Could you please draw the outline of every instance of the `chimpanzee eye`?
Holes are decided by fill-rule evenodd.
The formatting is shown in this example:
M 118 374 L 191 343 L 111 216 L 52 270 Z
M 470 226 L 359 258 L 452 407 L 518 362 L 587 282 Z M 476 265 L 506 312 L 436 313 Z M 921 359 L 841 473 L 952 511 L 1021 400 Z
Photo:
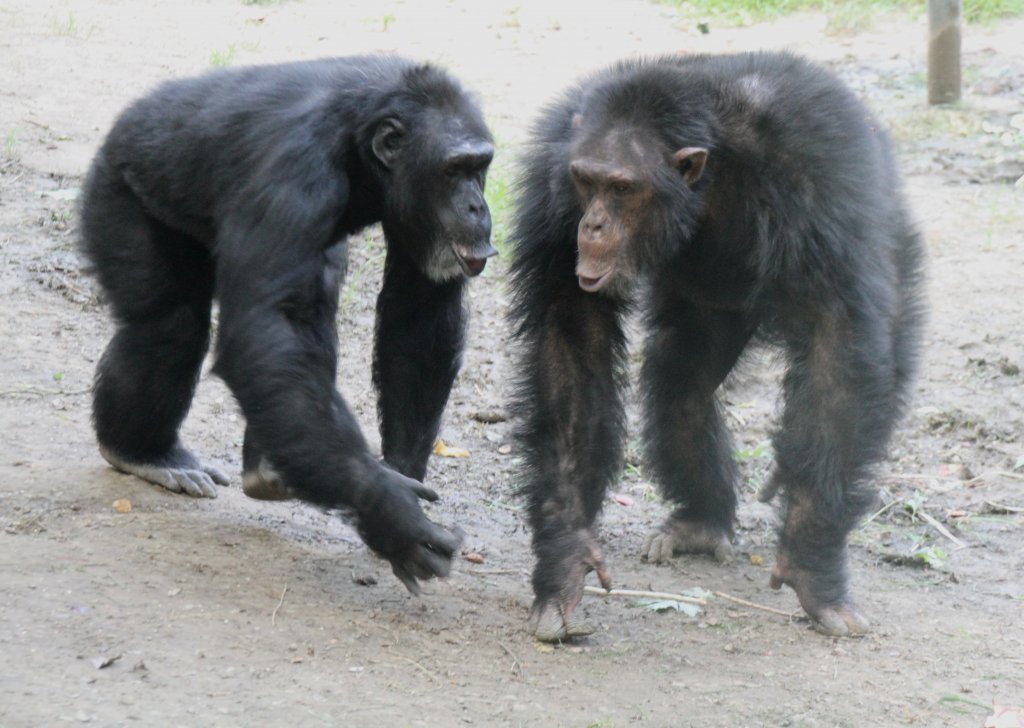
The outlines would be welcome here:
M 617 194 L 626 194 L 630 189 L 628 184 L 621 182 L 612 184 L 612 188 L 613 192 Z

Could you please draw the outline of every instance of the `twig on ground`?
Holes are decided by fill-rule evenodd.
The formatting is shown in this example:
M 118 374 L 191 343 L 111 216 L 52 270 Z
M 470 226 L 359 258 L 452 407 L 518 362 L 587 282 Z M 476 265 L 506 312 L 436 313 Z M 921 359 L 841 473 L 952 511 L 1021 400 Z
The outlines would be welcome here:
M 398 657 L 410 663 L 419 669 L 433 681 L 436 683 L 441 683 L 440 678 L 417 661 L 400 654 L 392 652 Z
M 936 483 L 960 483 L 967 486 L 974 485 L 994 477 L 1002 477 L 1017 480 L 1024 480 L 1024 474 L 1000 470 L 986 472 L 967 479 L 946 476 L 906 473 L 891 473 L 884 476 L 880 480 L 903 480 L 912 481 L 917 480 L 932 481 Z
M 714 591 L 713 594 L 718 597 L 746 607 L 785 617 L 791 620 L 796 616 L 796 614 L 745 600 L 720 591 Z
M 867 525 L 886 512 L 902 502 L 898 499 L 894 499 L 877 511 L 864 521 L 863 526 Z
M 18 388 L 0 391 L 0 397 L 17 396 L 36 396 L 40 397 L 55 396 L 75 396 L 91 393 L 92 387 L 80 390 L 70 390 L 48 389 L 43 388 L 32 385 L 24 385 Z
M 991 501 L 985 501 L 985 504 L 997 512 L 1017 514 L 1024 513 L 1024 507 L 1009 506 Z
M 287 584 L 282 591 L 281 596 L 279 602 L 272 612 L 272 626 L 276 626 L 276 614 L 283 604 L 288 588 Z
M 958 549 L 966 548 L 967 544 L 955 536 L 940 522 L 932 516 L 923 510 L 919 509 L 915 514 L 932 526 L 944 536 L 954 543 Z
M 671 593 L 636 590 L 616 589 L 608 590 L 591 586 L 584 586 L 584 593 L 604 597 L 619 597 L 640 598 L 662 600 L 671 600 L 703 606 L 708 604 L 707 600 Z M 743 606 L 792 619 L 797 615 L 793 613 L 777 609 L 745 600 L 720 591 L 713 591 L 712 594 L 720 598 Z
M 518 574 L 522 571 L 518 569 L 466 569 L 458 571 L 461 574 L 469 574 L 479 576 L 502 575 L 511 575 Z
M 521 664 L 516 656 L 509 647 L 499 640 L 496 642 L 509 656 L 513 661 L 511 672 L 517 675 L 522 675 L 522 668 Z
M 703 599 L 685 596 L 679 594 L 637 590 L 616 589 L 606 590 L 602 588 L 590 586 L 584 586 L 584 592 L 592 595 L 606 597 L 616 597 L 639 598 L 658 600 L 671 600 L 679 602 L 703 606 L 707 606 L 707 601 Z

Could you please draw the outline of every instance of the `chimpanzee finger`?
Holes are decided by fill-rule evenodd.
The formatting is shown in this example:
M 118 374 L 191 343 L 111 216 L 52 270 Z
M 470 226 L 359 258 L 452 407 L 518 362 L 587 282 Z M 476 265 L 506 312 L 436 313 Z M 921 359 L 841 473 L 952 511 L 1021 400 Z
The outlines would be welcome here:
M 419 596 L 421 592 L 417 579 L 411 574 L 408 571 L 403 564 L 392 562 L 392 569 L 394 574 L 403 584 L 412 595 Z
M 449 574 L 451 567 L 451 559 L 441 555 L 422 545 L 414 548 L 400 563 L 396 562 L 392 563 L 393 572 L 412 594 L 418 596 L 420 592 L 419 581 L 445 577 Z
M 394 471 L 394 475 L 405 485 L 419 498 L 431 502 L 435 502 L 439 500 L 439 495 L 432 489 L 424 485 L 419 481 L 402 475 Z
M 421 544 L 442 557 L 450 559 L 461 545 L 465 535 L 461 528 L 455 527 L 450 530 L 444 528 L 428 520 L 424 527 L 424 531 L 418 540 Z
M 601 585 L 605 589 L 611 591 L 612 585 L 610 573 L 603 559 L 603 555 L 596 543 L 590 543 L 588 546 L 588 552 L 586 558 L 586 564 L 595 571 Z
M 436 491 L 418 482 L 413 481 L 412 490 L 419 498 L 431 502 L 435 502 L 439 500 L 439 496 Z
M 411 571 L 421 579 L 427 579 L 435 577 L 442 578 L 447 576 L 451 569 L 451 557 L 440 554 L 425 546 L 418 546 L 412 553 L 408 565 Z

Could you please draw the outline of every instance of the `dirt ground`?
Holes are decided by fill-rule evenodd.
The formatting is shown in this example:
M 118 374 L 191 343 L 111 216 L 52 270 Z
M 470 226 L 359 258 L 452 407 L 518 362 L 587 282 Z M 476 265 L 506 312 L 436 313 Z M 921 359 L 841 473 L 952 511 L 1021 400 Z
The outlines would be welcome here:
M 604 9 L 573 0 L 282 2 L 248 5 L 237 0 L 170 3 L 99 0 L 1 0 L 0 5 L 0 342 L 0 725 L 307 726 L 984 726 L 995 705 L 1024 705 L 1024 405 L 1022 316 L 1024 282 L 1024 22 L 967 29 L 964 51 L 965 101 L 953 110 L 924 108 L 924 20 L 907 18 L 847 36 L 828 35 L 820 15 L 702 34 L 662 5 L 622 0 Z M 162 79 L 199 72 L 216 63 L 244 64 L 380 50 L 440 61 L 479 92 L 501 149 L 491 185 L 508 183 L 526 125 L 543 102 L 580 73 L 629 54 L 783 48 L 798 50 L 835 68 L 894 130 L 909 195 L 929 245 L 931 318 L 915 401 L 879 473 L 880 511 L 851 539 L 855 591 L 876 629 L 862 639 L 828 639 L 809 629 L 792 592 L 768 589 L 777 516 L 752 496 L 771 464 L 766 435 L 777 407 L 777 372 L 769 357 L 755 357 L 724 391 L 745 480 L 739 517 L 738 566 L 685 557 L 663 568 L 639 562 L 639 543 L 665 512 L 634 456 L 603 515 L 601 535 L 616 587 L 676 592 L 700 586 L 796 615 L 789 619 L 714 597 L 697 617 L 657 611 L 635 600 L 586 597 L 585 610 L 600 629 L 586 640 L 553 647 L 533 642 L 524 627 L 531 596 L 529 538 L 515 493 L 516 452 L 509 449 L 510 422 L 482 423 L 480 413 L 502 412 L 510 370 L 503 263 L 497 260 L 472 286 L 473 321 L 466 359 L 441 434 L 470 458 L 433 458 L 427 481 L 443 495 L 430 516 L 466 531 L 465 553 L 481 554 L 484 563 L 458 559 L 452 576 L 413 599 L 338 518 L 295 503 L 268 504 L 246 499 L 239 488 L 242 419 L 226 387 L 206 373 L 183 435 L 196 450 L 235 475 L 216 501 L 175 496 L 104 466 L 89 425 L 89 381 L 112 328 L 75 256 L 74 197 L 90 158 L 120 107 Z M 339 318 L 343 343 L 339 386 L 373 440 L 375 420 L 367 353 L 383 242 L 373 230 L 357 243 Z M 500 218 L 508 199 L 496 193 L 493 207 Z M 118 498 L 131 502 L 130 513 L 114 510 Z

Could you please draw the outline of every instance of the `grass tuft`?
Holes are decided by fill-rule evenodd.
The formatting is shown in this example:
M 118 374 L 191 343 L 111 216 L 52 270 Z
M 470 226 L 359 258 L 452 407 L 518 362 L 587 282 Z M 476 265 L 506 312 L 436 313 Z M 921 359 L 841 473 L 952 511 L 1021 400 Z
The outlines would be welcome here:
M 745 25 L 774 19 L 797 12 L 818 11 L 827 14 L 829 31 L 837 33 L 863 30 L 887 13 L 897 12 L 918 14 L 924 12 L 926 5 L 918 0 L 654 0 L 674 7 L 684 16 L 705 21 L 711 20 L 720 25 Z M 985 24 L 1006 18 L 1024 15 L 1024 0 L 971 0 L 964 3 L 964 19 L 969 23 Z

